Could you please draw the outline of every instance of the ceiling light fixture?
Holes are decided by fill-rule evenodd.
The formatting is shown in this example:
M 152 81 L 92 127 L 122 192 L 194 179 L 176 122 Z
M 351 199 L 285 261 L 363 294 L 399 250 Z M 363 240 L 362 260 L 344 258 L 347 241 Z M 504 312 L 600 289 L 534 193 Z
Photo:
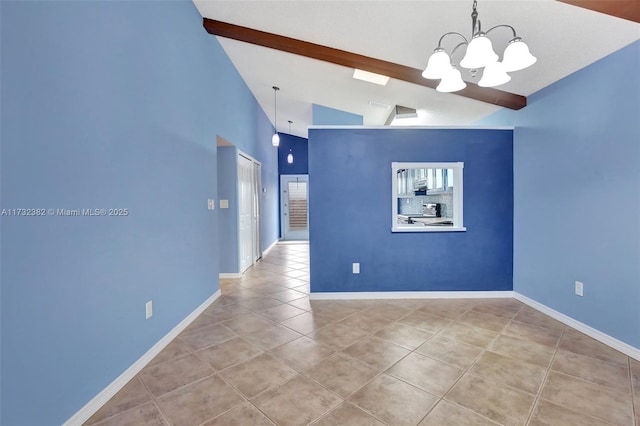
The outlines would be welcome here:
M 397 120 L 405 120 L 419 117 L 416 109 L 404 106 L 396 105 L 391 112 L 386 121 L 384 125 L 391 125 L 391 126 L 400 124 Z
M 358 69 L 354 70 L 353 78 L 356 79 L 376 84 L 384 86 L 388 83 L 390 77 L 383 75 L 370 72 Z
M 289 153 L 287 156 L 287 162 L 288 164 L 292 164 L 294 160 L 292 152 L 292 150 L 290 147 Z M 290 120 L 288 120 L 289 126 L 289 134 L 291 134 L 291 126 L 293 122 Z
M 277 91 L 280 91 L 279 87 L 273 85 L 274 95 L 274 134 L 272 137 L 272 144 L 274 147 L 278 147 L 280 143 L 280 139 L 279 135 L 277 131 Z
M 516 33 L 515 29 L 509 25 L 503 24 L 495 26 L 483 33 L 477 10 L 477 0 L 473 0 L 472 17 L 472 36 L 470 41 L 458 32 L 447 32 L 440 39 L 437 47 L 429 59 L 427 66 L 422 76 L 428 79 L 442 79 L 436 90 L 443 92 L 454 92 L 464 89 L 466 85 L 462 78 L 460 70 L 452 63 L 451 58 L 460 47 L 466 46 L 466 52 L 459 65 L 470 70 L 471 74 L 474 78 L 479 68 L 485 68 L 478 85 L 484 87 L 494 87 L 508 82 L 511 78 L 507 73 L 522 70 L 535 63 L 537 59 L 530 52 L 528 47 Z M 498 62 L 499 56 L 494 52 L 491 41 L 487 36 L 491 31 L 502 27 L 510 29 L 514 36 L 509 42 L 503 54 L 502 62 Z M 443 39 L 450 35 L 456 35 L 464 40 L 454 47 L 450 56 L 442 46 Z

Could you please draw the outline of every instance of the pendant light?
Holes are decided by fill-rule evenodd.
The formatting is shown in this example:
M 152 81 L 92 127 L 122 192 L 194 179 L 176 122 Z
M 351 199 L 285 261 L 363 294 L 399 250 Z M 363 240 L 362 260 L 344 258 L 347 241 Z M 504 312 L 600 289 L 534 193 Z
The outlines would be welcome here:
M 287 156 L 287 163 L 289 164 L 293 164 L 294 159 L 293 157 L 292 150 L 290 147 L 289 153 Z M 289 126 L 289 134 L 291 134 L 291 126 L 293 122 L 290 120 L 288 120 Z
M 280 91 L 279 87 L 275 86 L 273 86 L 274 94 L 274 129 L 275 131 L 273 136 L 272 137 L 272 144 L 274 147 L 278 147 L 280 143 L 280 139 L 279 135 L 277 131 L 277 91 Z

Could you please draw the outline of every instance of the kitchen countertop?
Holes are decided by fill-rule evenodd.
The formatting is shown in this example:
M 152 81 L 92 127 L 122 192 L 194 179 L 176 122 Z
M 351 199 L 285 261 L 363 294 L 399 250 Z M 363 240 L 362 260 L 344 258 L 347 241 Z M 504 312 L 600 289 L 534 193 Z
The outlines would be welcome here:
M 454 218 L 440 217 L 427 217 L 416 215 L 410 215 L 397 214 L 398 218 L 405 219 L 410 219 L 415 223 L 409 225 L 425 226 L 437 224 L 441 222 L 445 222 L 447 221 L 452 222 Z M 448 225 L 438 225 L 441 226 L 453 226 L 453 224 Z

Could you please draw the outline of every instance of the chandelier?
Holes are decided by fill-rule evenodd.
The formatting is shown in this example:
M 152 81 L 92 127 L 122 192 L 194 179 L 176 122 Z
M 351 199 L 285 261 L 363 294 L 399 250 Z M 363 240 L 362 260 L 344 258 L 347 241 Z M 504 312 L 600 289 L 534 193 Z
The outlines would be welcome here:
M 478 85 L 482 87 L 494 87 L 508 82 L 511 78 L 508 73 L 524 69 L 535 63 L 537 59 L 530 52 L 528 47 L 517 34 L 512 26 L 504 24 L 495 26 L 483 33 L 477 10 L 477 0 L 474 0 L 471 16 L 472 20 L 472 36 L 470 41 L 459 32 L 447 32 L 439 39 L 438 46 L 429 59 L 426 69 L 422 74 L 423 78 L 441 80 L 436 89 L 441 92 L 454 92 L 464 89 L 466 85 L 462 78 L 460 70 L 452 63 L 451 58 L 459 48 L 466 45 L 466 52 L 459 64 L 462 68 L 469 69 L 474 78 L 479 69 L 484 68 L 483 73 Z M 499 56 L 494 52 L 491 40 L 487 37 L 489 33 L 498 28 L 507 28 L 512 31 L 513 37 L 509 42 L 503 54 L 502 62 L 498 62 Z M 442 43 L 445 38 L 452 35 L 464 40 L 453 48 L 450 56 L 442 47 Z

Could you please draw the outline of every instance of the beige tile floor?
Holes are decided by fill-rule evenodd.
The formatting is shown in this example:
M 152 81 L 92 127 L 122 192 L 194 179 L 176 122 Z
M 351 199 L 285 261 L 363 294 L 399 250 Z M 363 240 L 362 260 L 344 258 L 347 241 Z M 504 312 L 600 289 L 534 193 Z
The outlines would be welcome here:
M 92 425 L 283 425 L 386 425 L 391 426 L 414 425 L 603 425 L 640 426 L 640 363 L 512 299 L 309 301 L 309 265 L 307 244 L 279 244 L 238 280 L 221 280 L 222 296 L 86 423 Z

